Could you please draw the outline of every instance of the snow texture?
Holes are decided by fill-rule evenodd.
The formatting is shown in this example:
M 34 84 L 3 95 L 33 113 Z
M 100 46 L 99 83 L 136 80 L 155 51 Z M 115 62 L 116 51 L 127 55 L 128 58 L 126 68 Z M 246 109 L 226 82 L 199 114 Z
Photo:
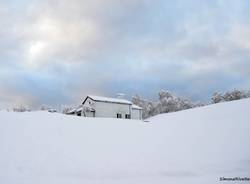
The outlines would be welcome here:
M 225 183 L 218 180 L 222 177 L 250 177 L 250 169 L 250 130 L 249 115 L 250 99 L 236 101 L 217 104 L 178 112 L 159 115 L 151 118 L 146 122 L 135 120 L 127 120 L 103 118 L 86 118 L 46 112 L 25 112 L 21 113 L 0 111 L 0 183 L 5 184 L 119 184 L 178 184 L 183 183 L 198 184 Z
M 96 101 L 108 102 L 117 103 L 132 104 L 132 102 L 124 99 L 114 98 L 105 97 L 97 96 L 89 95 L 87 96 Z

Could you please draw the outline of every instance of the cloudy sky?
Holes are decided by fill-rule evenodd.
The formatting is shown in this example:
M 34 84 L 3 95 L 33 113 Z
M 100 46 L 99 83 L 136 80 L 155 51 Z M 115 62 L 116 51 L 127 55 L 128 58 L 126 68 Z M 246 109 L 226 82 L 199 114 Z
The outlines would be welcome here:
M 236 88 L 243 89 L 250 89 L 250 0 L 116 0 L 0 0 L 0 107 L 12 106 L 22 104 L 35 107 L 41 104 L 57 105 L 80 103 L 86 94 L 113 96 L 119 92 L 125 93 L 129 99 L 133 94 L 139 94 L 143 97 L 151 99 L 157 98 L 157 92 L 161 89 L 169 90 L 178 95 L 190 98 L 194 100 L 208 100 L 214 91 L 223 91 Z

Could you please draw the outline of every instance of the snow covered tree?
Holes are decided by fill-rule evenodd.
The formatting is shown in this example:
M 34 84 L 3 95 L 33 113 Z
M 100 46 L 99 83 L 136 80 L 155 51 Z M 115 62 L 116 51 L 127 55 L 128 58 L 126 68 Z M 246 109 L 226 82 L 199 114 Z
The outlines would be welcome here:
M 176 111 L 187 109 L 194 107 L 195 107 L 192 102 L 186 99 L 181 98 L 173 95 L 168 91 L 161 90 L 159 93 L 159 101 L 155 102 L 152 102 L 147 100 L 143 100 L 138 96 L 140 95 L 136 95 L 132 98 L 132 102 L 137 105 L 143 108 L 142 115 L 144 119 L 161 113 L 175 112 Z
M 62 106 L 64 107 L 60 107 L 62 108 L 62 112 L 63 114 L 67 114 L 68 113 L 74 109 L 77 109 L 74 107 L 66 106 Z
M 26 107 L 23 105 L 19 105 L 18 107 L 14 107 L 13 110 L 15 112 L 22 112 L 31 111 L 31 109 Z
M 187 99 L 180 99 L 179 104 L 179 108 L 177 109 L 182 110 L 193 108 L 196 107 L 198 107 L 189 100 Z
M 140 97 L 140 96 L 136 94 L 136 95 L 132 97 L 132 103 L 134 103 L 136 105 L 141 106 L 139 105 L 143 103 L 143 102 Z
M 132 100 L 133 104 L 140 106 L 142 109 L 142 115 L 143 119 L 145 119 L 154 115 L 159 114 L 156 112 L 155 103 L 153 102 L 151 102 L 140 98 L 139 95 L 134 95 L 136 96 L 132 97 Z
M 212 103 L 218 103 L 224 101 L 224 98 L 222 94 L 217 92 L 215 92 L 212 97 L 211 100 L 212 98 Z
M 226 92 L 223 97 L 225 101 L 229 101 L 238 100 L 244 98 L 246 98 L 247 97 L 245 93 L 242 91 L 234 89 L 233 91 Z
M 160 113 L 164 113 L 173 112 L 181 110 L 188 109 L 193 107 L 193 105 L 189 100 L 180 98 L 173 95 L 168 91 L 163 91 L 162 89 L 159 93 L 159 102 L 158 106 Z
M 146 105 L 144 113 L 144 117 L 146 118 L 156 115 L 160 113 L 157 108 L 157 102 L 148 102 L 144 105 Z
M 225 101 L 230 101 L 237 100 L 245 98 L 249 98 L 250 96 L 250 91 L 242 91 L 235 89 L 234 90 L 225 92 L 224 94 L 218 93 L 217 92 L 213 94 L 212 98 L 210 99 L 212 99 L 212 103 L 219 103 Z

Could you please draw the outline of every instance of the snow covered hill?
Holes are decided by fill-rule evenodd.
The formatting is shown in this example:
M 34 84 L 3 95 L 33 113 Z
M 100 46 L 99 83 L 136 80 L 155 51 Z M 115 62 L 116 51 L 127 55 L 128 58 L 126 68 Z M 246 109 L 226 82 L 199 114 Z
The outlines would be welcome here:
M 219 177 L 250 177 L 250 123 L 249 119 L 250 105 L 250 99 L 218 104 L 174 113 L 158 115 L 147 122 L 128 120 L 76 117 L 53 113 L 39 112 L 16 113 L 0 112 L 0 183 L 7 184 L 135 184 L 198 183 L 222 183 Z

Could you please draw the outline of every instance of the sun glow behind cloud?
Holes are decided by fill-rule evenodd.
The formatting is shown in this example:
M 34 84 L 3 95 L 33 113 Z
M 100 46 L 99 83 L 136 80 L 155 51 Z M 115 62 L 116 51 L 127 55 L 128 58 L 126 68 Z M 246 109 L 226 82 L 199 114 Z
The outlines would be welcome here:
M 45 43 L 41 41 L 36 41 L 38 42 L 31 43 L 28 53 L 29 62 L 32 64 L 32 61 L 34 61 L 42 55 L 44 50 L 46 49 L 46 43 Z
M 59 60 L 62 64 L 66 64 L 70 62 L 77 62 L 77 60 L 81 59 L 89 54 L 90 48 L 93 43 L 94 45 L 98 38 L 95 27 L 92 23 L 88 21 L 83 19 L 81 23 L 71 22 L 55 17 L 49 17 L 43 16 L 36 20 L 32 28 L 33 29 L 30 36 L 30 40 L 27 40 L 28 44 L 26 55 L 26 63 L 28 67 L 33 68 L 39 68 L 39 67 L 49 63 L 54 59 L 54 62 Z

